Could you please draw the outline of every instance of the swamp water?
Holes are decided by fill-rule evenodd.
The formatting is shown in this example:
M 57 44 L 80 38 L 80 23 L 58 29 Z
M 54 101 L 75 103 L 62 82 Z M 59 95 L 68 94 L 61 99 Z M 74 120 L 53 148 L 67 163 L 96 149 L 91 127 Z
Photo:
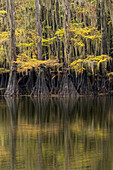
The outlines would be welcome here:
M 75 99 L 55 99 L 57 98 L 49 99 L 41 99 L 25 97 L 19 98 L 8 98 L 0 97 L 0 170 L 83 170 L 113 170 L 113 97 L 82 97 Z

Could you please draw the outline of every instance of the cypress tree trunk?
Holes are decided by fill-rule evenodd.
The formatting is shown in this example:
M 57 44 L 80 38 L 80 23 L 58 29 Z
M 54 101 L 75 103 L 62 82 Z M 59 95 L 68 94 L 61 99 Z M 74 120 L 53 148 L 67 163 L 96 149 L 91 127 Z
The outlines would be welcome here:
M 69 0 L 63 0 L 64 12 L 64 30 L 65 34 L 64 32 L 65 36 L 64 47 L 65 61 L 64 59 L 65 63 L 66 65 L 69 61 L 69 57 L 70 49 L 69 34 L 68 31 L 70 23 L 70 4 Z
M 101 34 L 102 38 L 101 45 L 101 54 L 108 54 L 107 45 L 107 32 L 106 28 L 107 30 L 106 25 L 106 14 L 104 5 L 104 1 L 102 0 L 100 0 L 100 6 L 101 10 L 100 8 L 101 16 Z
M 74 97 L 78 95 L 78 93 L 74 86 L 72 81 L 70 77 L 69 78 L 68 74 L 64 73 L 60 86 L 60 88 L 58 94 L 60 97 Z
M 37 53 L 37 57 L 40 61 L 42 58 L 42 52 L 41 39 L 41 29 L 40 16 L 40 7 L 39 0 L 35 0 L 36 12 L 36 21 L 37 35 L 37 49 L 38 55 Z
M 14 62 L 16 61 L 16 52 L 15 37 L 15 9 L 14 0 L 10 0 L 9 3 L 9 13 L 10 17 L 11 29 L 11 61 L 15 61 Z M 5 95 L 11 95 L 9 96 L 14 95 L 18 95 L 19 93 L 19 89 L 17 81 L 17 74 L 16 72 L 17 68 L 16 63 L 12 63 L 11 64 L 11 68 L 8 84 L 7 89 L 5 93 Z
M 37 79 L 34 87 L 31 93 L 32 96 L 37 97 L 37 96 L 40 97 L 45 97 L 49 96 L 49 92 L 48 88 L 46 84 L 44 73 L 44 71 L 42 70 L 40 70 L 37 76 Z
M 46 83 L 45 79 L 44 70 L 41 68 L 38 73 L 36 82 L 34 87 L 31 93 L 32 96 L 45 97 L 49 95 L 49 91 L 47 86 Z M 39 5 L 40 7 L 39 0 L 35 0 L 36 12 L 36 18 L 37 34 L 37 48 L 38 56 L 37 56 L 40 61 L 42 58 L 42 53 L 41 38 L 41 29 L 40 16 L 40 12 Z
M 70 27 L 70 0 L 63 0 L 64 12 L 64 34 L 65 38 L 64 43 L 64 58 L 65 68 L 64 72 L 60 86 L 58 93 L 59 96 L 64 97 L 72 97 L 77 96 L 77 92 L 71 80 L 71 78 L 69 78 L 68 71 L 67 72 L 68 65 L 70 62 L 70 48 L 69 31 L 68 31 Z
M 56 15 L 57 25 L 57 29 L 60 29 L 59 16 L 59 4 L 58 0 L 56 2 Z M 57 57 L 60 63 L 60 41 L 58 37 L 57 38 Z
M 113 26 L 113 1 L 111 0 L 110 1 L 110 11 L 112 22 L 112 28 Z

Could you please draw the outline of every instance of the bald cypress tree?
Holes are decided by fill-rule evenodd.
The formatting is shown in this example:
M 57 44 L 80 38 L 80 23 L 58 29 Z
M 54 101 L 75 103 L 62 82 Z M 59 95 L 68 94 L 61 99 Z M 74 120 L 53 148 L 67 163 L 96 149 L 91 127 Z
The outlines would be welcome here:
M 47 86 L 46 83 L 44 74 L 44 70 L 42 69 L 41 68 L 38 72 L 37 79 L 34 87 L 31 93 L 32 96 L 47 96 L 49 95 L 49 91 Z M 41 29 L 40 14 L 40 7 L 39 0 L 35 0 L 36 14 L 36 20 L 37 36 L 37 59 L 42 60 L 42 52 L 41 37 Z
M 64 14 L 64 26 L 65 36 L 64 47 L 65 61 L 66 65 L 69 61 L 69 58 L 70 48 L 69 35 L 68 30 L 70 26 L 70 1 L 68 0 L 63 0 Z
M 37 57 L 39 60 L 42 59 L 42 52 L 41 39 L 41 28 L 40 15 L 40 7 L 39 0 L 35 0 L 36 12 L 36 22 L 37 36 Z
M 101 45 L 101 54 L 108 54 L 107 41 L 107 15 L 105 11 L 105 7 L 104 0 L 100 0 L 100 7 L 101 19 L 100 17 L 101 21 L 101 34 L 102 38 Z
M 9 8 L 9 13 L 8 13 L 10 20 L 10 24 L 11 22 L 10 27 L 11 33 L 10 37 L 11 47 L 11 62 L 10 73 L 9 80 L 6 92 L 5 91 L 5 95 L 10 95 L 10 96 L 14 95 L 18 95 L 19 93 L 19 89 L 17 81 L 17 67 L 15 62 L 16 60 L 16 44 L 15 40 L 16 42 L 15 37 L 15 7 L 14 0 L 8 0 L 10 1 L 6 4 L 8 5 L 8 4 L 10 5 L 6 8 Z

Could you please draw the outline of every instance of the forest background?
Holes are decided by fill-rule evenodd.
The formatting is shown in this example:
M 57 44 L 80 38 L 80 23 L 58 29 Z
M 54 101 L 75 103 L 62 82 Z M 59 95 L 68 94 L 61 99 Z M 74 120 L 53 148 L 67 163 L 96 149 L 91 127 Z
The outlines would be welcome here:
M 75 96 L 81 94 L 89 95 L 100 94 L 112 94 L 113 88 L 113 63 L 112 59 L 113 55 L 113 4 L 112 0 L 59 0 L 16 0 L 0 0 L 0 90 L 1 94 L 10 95 L 19 95 L 46 96 L 52 95 L 65 96 Z

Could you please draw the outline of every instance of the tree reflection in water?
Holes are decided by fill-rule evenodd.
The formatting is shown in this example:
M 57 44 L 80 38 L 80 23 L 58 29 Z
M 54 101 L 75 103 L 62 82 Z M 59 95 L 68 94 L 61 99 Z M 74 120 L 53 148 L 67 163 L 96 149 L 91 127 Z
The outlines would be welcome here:
M 22 169 L 27 170 L 47 170 L 54 169 L 58 170 L 85 169 L 92 169 L 101 170 L 112 169 L 113 148 L 112 146 L 113 136 L 112 131 L 113 133 L 113 97 L 83 97 L 74 99 L 54 98 L 47 98 L 42 99 L 32 98 L 27 97 L 13 98 L 5 98 L 5 99 L 1 97 L 0 100 L 0 165 L 0 169 L 3 170 L 9 169 L 10 170 Z
M 11 128 L 11 142 L 10 140 L 11 144 L 11 168 L 12 170 L 16 170 L 16 141 L 17 137 L 18 123 L 18 112 L 19 100 L 18 98 L 10 97 L 5 97 L 6 102 L 8 107 L 10 116 Z

